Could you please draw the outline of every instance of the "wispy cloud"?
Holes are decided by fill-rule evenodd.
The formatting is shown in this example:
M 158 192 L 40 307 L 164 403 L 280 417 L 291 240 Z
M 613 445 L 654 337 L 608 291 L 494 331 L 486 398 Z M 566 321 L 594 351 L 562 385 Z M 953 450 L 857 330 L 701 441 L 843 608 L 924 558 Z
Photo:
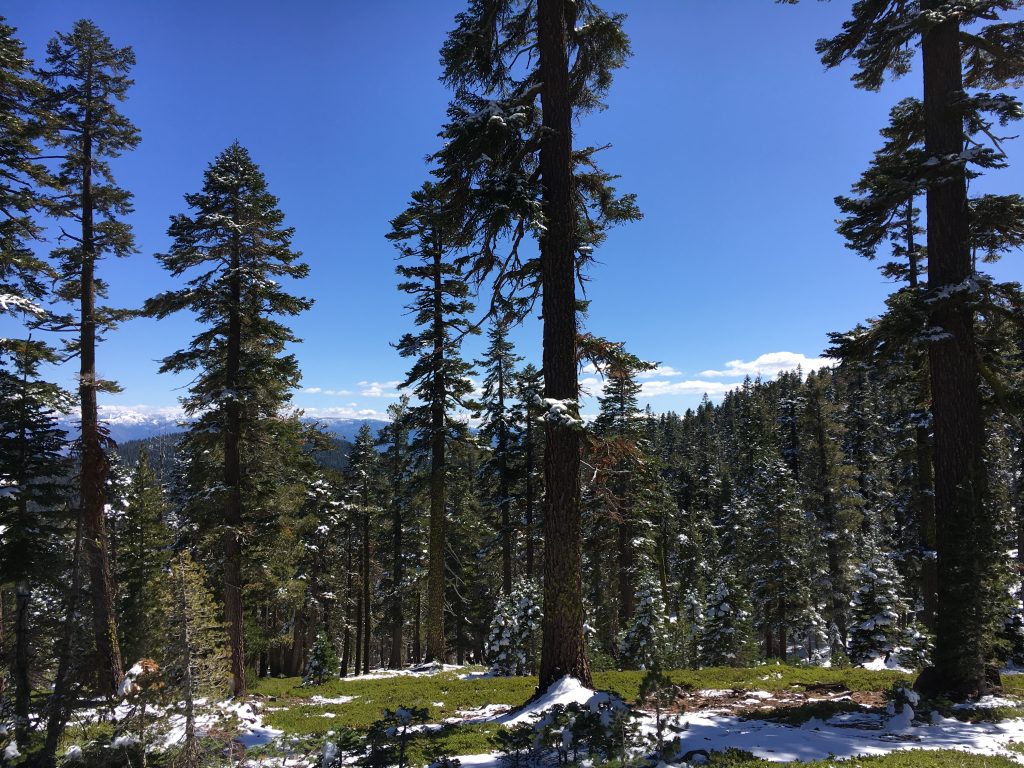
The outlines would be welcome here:
M 362 381 L 358 382 L 359 394 L 365 397 L 378 397 L 397 398 L 400 394 L 398 391 L 399 386 L 402 382 L 398 380 L 382 382 Z
M 694 380 L 675 381 L 665 380 L 650 380 L 642 383 L 640 395 L 649 398 L 655 397 L 677 395 L 700 395 L 707 394 L 711 396 L 721 395 L 736 387 L 734 383 Z
M 320 394 L 330 396 L 349 396 L 354 394 L 352 390 L 338 389 L 327 389 L 313 386 L 315 387 L 305 387 L 300 391 L 304 394 Z
M 769 378 L 777 375 L 783 371 L 793 370 L 800 366 L 805 372 L 821 368 L 836 365 L 839 361 L 826 357 L 809 357 L 801 353 L 781 351 L 763 354 L 751 361 L 733 360 L 726 363 L 723 370 L 710 370 L 702 371 L 699 375 L 703 377 L 720 378 L 741 378 L 747 376 L 755 377 L 760 376 Z
M 643 380 L 659 378 L 676 378 L 685 374 L 669 365 L 659 365 L 652 370 L 640 372 L 636 378 Z

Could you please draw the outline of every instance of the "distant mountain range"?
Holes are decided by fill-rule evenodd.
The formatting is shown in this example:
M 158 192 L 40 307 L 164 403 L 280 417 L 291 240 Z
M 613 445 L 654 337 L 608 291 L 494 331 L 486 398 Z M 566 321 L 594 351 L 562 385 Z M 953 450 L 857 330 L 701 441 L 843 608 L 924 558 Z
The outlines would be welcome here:
M 157 409 L 144 409 L 122 406 L 100 405 L 100 419 L 107 425 L 112 439 L 119 443 L 181 432 L 188 428 L 179 409 L 175 408 Z M 332 436 L 343 442 L 351 442 L 363 424 L 369 424 L 375 435 L 387 424 L 385 420 L 330 417 L 310 418 L 302 419 L 308 423 L 320 422 Z M 73 413 L 60 418 L 61 425 L 71 436 L 78 433 L 78 420 Z

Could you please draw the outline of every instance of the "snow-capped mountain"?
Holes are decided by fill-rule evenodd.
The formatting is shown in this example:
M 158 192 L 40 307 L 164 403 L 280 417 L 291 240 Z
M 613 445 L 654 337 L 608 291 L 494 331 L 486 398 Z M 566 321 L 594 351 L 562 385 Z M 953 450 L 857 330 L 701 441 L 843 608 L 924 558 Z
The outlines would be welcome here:
M 188 425 L 180 407 L 125 406 L 104 404 L 99 406 L 99 418 L 107 425 L 111 438 L 117 443 L 184 431 Z M 326 416 L 309 416 L 302 420 L 309 422 L 318 422 L 324 425 L 329 433 L 343 441 L 352 441 L 363 424 L 368 423 L 376 434 L 387 422 L 379 419 Z M 74 414 L 68 414 L 59 419 L 62 427 L 72 436 L 78 433 L 78 417 Z

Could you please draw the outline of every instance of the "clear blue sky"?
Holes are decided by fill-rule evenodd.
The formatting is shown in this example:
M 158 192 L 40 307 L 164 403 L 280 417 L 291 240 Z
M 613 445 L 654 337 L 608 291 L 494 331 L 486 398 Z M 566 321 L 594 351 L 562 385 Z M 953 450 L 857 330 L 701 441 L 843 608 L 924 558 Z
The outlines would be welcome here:
M 602 163 L 621 176 L 620 189 L 636 192 L 646 219 L 613 232 L 591 272 L 589 330 L 628 343 L 633 352 L 666 366 L 647 388 L 655 410 L 682 409 L 699 401 L 700 380 L 720 389 L 757 365 L 727 365 L 785 351 L 815 359 L 826 345 L 826 335 L 878 313 L 889 289 L 873 265 L 846 251 L 834 230 L 834 195 L 846 192 L 870 157 L 892 103 L 919 92 L 919 71 L 875 94 L 854 90 L 847 71 L 824 71 L 813 50 L 815 39 L 833 34 L 850 11 L 846 1 L 780 6 L 768 0 L 607 0 L 606 7 L 626 12 L 635 55 L 616 79 L 607 110 L 578 125 L 579 141 L 612 142 Z M 34 58 L 42 60 L 47 39 L 87 14 L 119 45 L 133 45 L 138 59 L 134 87 L 123 109 L 141 129 L 141 147 L 114 163 L 119 182 L 135 194 L 134 228 L 140 253 L 128 260 L 101 264 L 114 304 L 131 307 L 172 284 L 151 255 L 167 247 L 167 216 L 184 210 L 182 194 L 198 190 L 205 164 L 237 137 L 264 170 L 313 272 L 299 290 L 316 299 L 315 307 L 293 325 L 305 342 L 297 349 L 308 391 L 296 393 L 295 402 L 313 413 L 383 411 L 406 365 L 389 345 L 410 327 L 394 280 L 394 248 L 383 238 L 391 219 L 425 178 L 424 156 L 435 149 L 449 94 L 438 82 L 438 50 L 462 0 L 291 0 L 174 0 L 6 0 L 3 10 Z M 99 349 L 100 374 L 119 380 L 125 391 L 107 403 L 171 407 L 184 380 L 157 375 L 158 359 L 186 343 L 194 328 L 184 319 L 130 321 Z M 1021 191 L 1023 163 L 983 180 L 986 191 Z M 539 360 L 539 329 L 532 323 L 516 334 L 523 355 Z M 1018 254 L 993 270 L 1003 280 L 1024 277 Z M 1011 162 L 1024 147 L 1011 145 Z

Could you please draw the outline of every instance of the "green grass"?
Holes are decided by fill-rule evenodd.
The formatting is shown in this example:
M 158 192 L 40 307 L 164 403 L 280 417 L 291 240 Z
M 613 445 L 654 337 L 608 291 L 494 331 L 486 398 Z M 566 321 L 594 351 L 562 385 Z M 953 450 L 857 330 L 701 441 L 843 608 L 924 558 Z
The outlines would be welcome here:
M 289 734 L 320 734 L 341 727 L 364 729 L 380 717 L 381 709 L 414 706 L 428 708 L 432 722 L 440 722 L 462 710 L 472 709 L 488 704 L 523 705 L 533 694 L 538 683 L 535 677 L 459 679 L 458 673 L 446 672 L 431 676 L 399 676 L 388 678 L 353 680 L 333 680 L 321 686 L 303 687 L 300 678 L 271 678 L 259 680 L 253 687 L 253 693 L 278 699 L 266 703 L 268 708 L 288 707 L 264 713 L 264 722 Z M 884 690 L 896 682 L 909 680 L 909 676 L 889 671 L 876 672 L 860 669 L 832 669 L 768 665 L 754 668 L 712 668 L 700 670 L 680 670 L 669 673 L 673 682 L 696 689 L 789 690 L 815 684 L 842 683 L 853 691 Z M 644 673 L 639 671 L 606 671 L 593 674 L 597 689 L 615 691 L 630 703 L 636 698 Z M 344 704 L 302 703 L 315 695 L 326 697 L 353 696 L 354 700 Z M 336 717 L 326 718 L 324 713 L 333 713 Z
M 1004 694 L 1024 695 L 1024 674 L 1016 673 L 1006 674 L 1001 676 L 1001 684 Z
M 254 693 L 278 698 L 278 702 L 267 702 L 267 707 L 290 706 L 287 710 L 267 712 L 263 718 L 266 724 L 290 733 L 322 733 L 340 726 L 364 729 L 380 717 L 382 709 L 413 706 L 428 708 L 432 722 L 439 722 L 461 710 L 476 708 L 489 703 L 519 706 L 531 697 L 536 687 L 536 678 L 486 678 L 461 680 L 456 673 L 449 672 L 431 676 L 398 676 L 384 679 L 334 680 L 322 686 L 301 687 L 301 678 L 289 678 L 260 680 L 253 688 Z M 314 694 L 325 697 L 352 696 L 356 699 L 344 704 L 303 704 L 288 699 L 310 699 Z M 335 713 L 336 718 L 323 718 L 325 712 Z
M 798 765 L 802 768 L 1019 768 L 1019 764 L 1008 757 L 975 755 L 955 750 L 913 750 L 897 751 L 881 756 L 848 758 L 841 761 L 833 759 L 813 761 L 804 763 L 774 763 L 756 758 L 737 749 L 719 753 L 713 753 L 708 768 L 779 768 L 785 765 Z

